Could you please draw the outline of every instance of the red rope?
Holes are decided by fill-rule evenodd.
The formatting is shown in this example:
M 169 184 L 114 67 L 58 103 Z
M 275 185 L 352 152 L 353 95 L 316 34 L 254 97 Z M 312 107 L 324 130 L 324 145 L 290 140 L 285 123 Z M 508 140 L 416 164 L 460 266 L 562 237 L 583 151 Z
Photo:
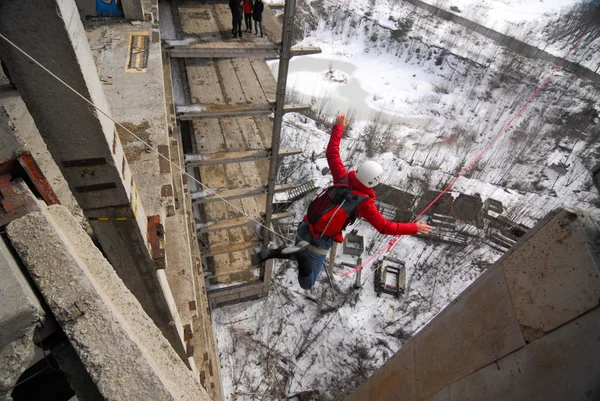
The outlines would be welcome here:
M 467 171 L 471 169 L 506 131 L 538 94 L 548 83 L 554 74 L 559 69 L 570 54 L 580 43 L 594 23 L 600 18 L 599 13 L 594 20 L 590 23 L 579 38 L 549 75 L 505 126 L 489 143 L 478 156 L 455 177 L 452 182 L 445 187 L 437 196 L 412 222 L 415 222 L 422 216 L 456 183 L 458 179 L 465 175 Z M 348 271 L 341 276 L 345 277 L 361 269 L 370 263 L 374 258 L 378 256 L 387 248 L 386 252 L 392 252 L 401 237 L 396 235 L 387 245 L 380 248 L 377 252 L 364 262 L 355 268 Z

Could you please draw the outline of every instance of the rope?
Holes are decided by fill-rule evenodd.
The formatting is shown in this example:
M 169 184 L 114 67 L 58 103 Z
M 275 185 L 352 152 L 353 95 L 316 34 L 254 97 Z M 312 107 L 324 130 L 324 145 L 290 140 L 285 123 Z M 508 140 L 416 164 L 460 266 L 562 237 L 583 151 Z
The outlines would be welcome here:
M 479 155 L 456 176 L 438 195 L 419 215 L 412 220 L 411 223 L 415 222 L 427 212 L 462 176 L 476 164 L 493 145 L 508 129 L 512 124 L 539 93 L 548 83 L 574 49 L 578 46 L 594 23 L 600 18 L 600 13 L 595 18 L 585 29 L 573 46 L 567 52 L 562 59 L 539 87 L 534 92 L 524 104 L 505 126 L 488 144 Z M 395 236 L 391 240 L 368 259 L 357 267 L 342 274 L 341 277 L 345 277 L 361 269 L 370 263 L 374 258 L 378 256 L 384 251 L 388 253 L 393 251 L 402 236 Z
M 161 153 L 130 130 L 114 119 L 113 119 L 111 115 L 98 107 L 84 96 L 40 63 L 14 43 L 0 33 L 0 37 L 37 65 L 83 100 L 94 108 L 103 115 L 141 142 L 148 148 L 155 152 L 159 157 L 164 159 L 183 174 L 184 174 L 210 193 L 224 202 L 243 215 L 249 220 L 259 225 L 275 235 L 281 237 L 286 243 L 289 239 L 271 229 L 247 214 L 242 210 L 229 202 L 214 191 L 198 180 Z

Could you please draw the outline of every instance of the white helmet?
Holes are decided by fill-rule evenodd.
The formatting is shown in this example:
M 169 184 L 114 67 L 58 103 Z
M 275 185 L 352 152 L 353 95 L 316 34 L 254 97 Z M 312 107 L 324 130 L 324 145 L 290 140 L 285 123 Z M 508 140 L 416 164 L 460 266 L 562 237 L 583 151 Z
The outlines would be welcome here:
M 381 181 L 383 174 L 383 170 L 382 166 L 378 163 L 373 161 L 365 161 L 356 171 L 356 178 L 365 186 L 370 188 L 375 186 Z

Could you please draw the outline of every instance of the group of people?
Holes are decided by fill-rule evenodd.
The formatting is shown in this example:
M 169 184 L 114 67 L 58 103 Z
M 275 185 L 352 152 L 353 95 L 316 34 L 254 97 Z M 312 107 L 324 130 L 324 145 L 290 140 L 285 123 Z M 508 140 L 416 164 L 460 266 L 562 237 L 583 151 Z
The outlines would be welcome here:
M 252 33 L 252 21 L 254 18 L 254 27 L 255 35 L 258 35 L 258 30 L 260 27 L 260 36 L 264 37 L 262 18 L 264 8 L 264 4 L 262 0 L 229 0 L 229 5 L 232 15 L 232 34 L 235 38 L 242 37 L 242 20 L 245 20 L 246 32 Z

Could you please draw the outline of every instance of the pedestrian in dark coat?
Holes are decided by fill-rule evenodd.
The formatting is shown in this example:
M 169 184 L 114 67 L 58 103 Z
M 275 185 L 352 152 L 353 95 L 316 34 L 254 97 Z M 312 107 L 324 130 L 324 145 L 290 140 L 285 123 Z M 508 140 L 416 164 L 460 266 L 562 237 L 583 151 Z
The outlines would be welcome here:
M 243 9 L 245 18 L 246 30 L 246 31 L 251 33 L 252 31 L 252 15 L 254 4 L 253 0 L 243 0 Z
M 242 23 L 244 12 L 243 13 L 244 0 L 236 0 L 236 6 L 234 9 L 234 28 L 233 33 L 235 38 L 239 35 L 240 39 L 242 36 Z
M 235 29 L 236 23 L 236 17 L 235 8 L 238 7 L 238 1 L 236 0 L 229 0 L 229 7 L 231 12 L 232 18 L 232 35 L 235 35 L 236 33 Z
M 256 0 L 254 4 L 253 11 L 253 18 L 255 22 L 255 35 L 258 35 L 258 27 L 260 27 L 260 31 L 261 37 L 264 37 L 263 29 L 262 16 L 264 9 L 264 4 L 262 0 Z

